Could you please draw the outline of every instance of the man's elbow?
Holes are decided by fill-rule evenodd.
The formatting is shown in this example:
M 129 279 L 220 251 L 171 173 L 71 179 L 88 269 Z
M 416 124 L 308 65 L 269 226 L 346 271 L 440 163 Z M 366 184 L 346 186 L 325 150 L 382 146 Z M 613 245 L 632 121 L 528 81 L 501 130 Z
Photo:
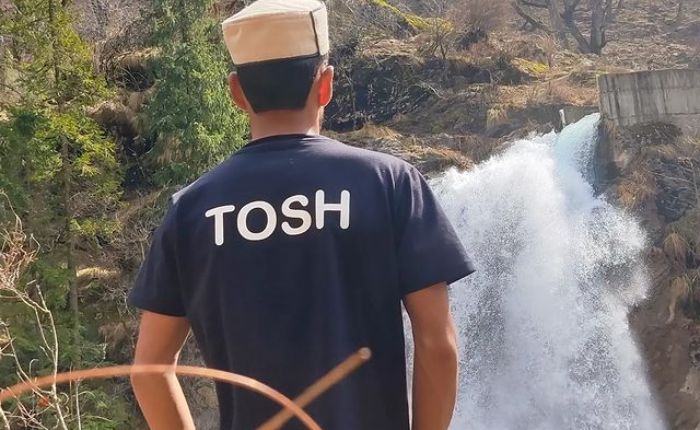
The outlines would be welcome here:
M 458 350 L 456 340 L 454 335 L 449 335 L 429 336 L 422 336 L 414 337 L 415 351 L 416 355 L 427 358 L 429 357 L 432 361 L 436 361 L 445 365 L 456 364 L 458 360 Z
M 154 373 L 143 373 L 140 368 L 145 365 L 150 365 L 155 363 L 150 362 L 146 362 L 142 360 L 136 359 L 133 364 L 134 366 L 130 378 L 131 385 L 135 392 L 137 392 L 147 386 L 153 379 L 158 377 L 158 375 Z
M 142 390 L 148 383 L 148 375 L 136 373 L 132 373 L 130 376 L 130 382 L 134 392 L 138 392 Z
M 177 357 L 150 355 L 137 352 L 133 364 L 135 372 L 133 370 L 130 376 L 130 381 L 133 389 L 136 391 L 147 387 L 154 382 L 165 378 L 166 374 L 165 372 L 143 372 L 142 366 L 172 366 L 172 371 L 174 371 L 177 363 Z

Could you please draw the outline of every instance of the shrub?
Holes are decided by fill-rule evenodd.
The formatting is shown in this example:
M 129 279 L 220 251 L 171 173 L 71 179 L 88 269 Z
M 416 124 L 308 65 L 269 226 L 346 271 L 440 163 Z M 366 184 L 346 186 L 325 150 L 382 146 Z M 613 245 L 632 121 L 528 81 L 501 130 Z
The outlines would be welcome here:
M 663 240 L 663 249 L 667 256 L 672 260 L 680 264 L 684 265 L 688 255 L 691 251 L 688 243 L 685 238 L 676 232 L 672 232 Z
M 206 14 L 212 1 L 194 3 L 192 8 L 176 7 L 174 0 L 154 0 L 153 41 L 160 54 L 153 69 L 158 79 L 153 97 L 146 106 L 145 115 L 147 127 L 146 138 L 154 145 L 151 159 L 154 163 L 156 182 L 163 185 L 184 183 L 192 180 L 222 161 L 243 144 L 247 131 L 246 118 L 230 101 L 226 80 L 230 59 L 221 44 L 212 44 L 210 40 L 219 25 Z
M 425 55 L 432 56 L 439 52 L 443 60 L 456 48 L 465 49 L 488 38 L 488 33 L 498 29 L 505 23 L 506 9 L 505 0 L 430 0 L 425 7 L 430 17 L 423 19 L 420 29 L 429 36 L 429 41 L 422 51 Z
M 506 21 L 507 17 L 508 5 L 505 0 L 455 0 L 453 8 L 453 17 L 456 26 L 459 32 L 464 33 L 475 32 L 480 30 L 487 34 L 502 28 Z

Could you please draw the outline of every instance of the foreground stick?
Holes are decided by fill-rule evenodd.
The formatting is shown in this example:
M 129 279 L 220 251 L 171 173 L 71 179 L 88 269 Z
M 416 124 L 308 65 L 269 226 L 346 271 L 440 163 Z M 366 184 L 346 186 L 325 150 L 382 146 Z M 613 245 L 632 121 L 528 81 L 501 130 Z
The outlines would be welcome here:
M 133 374 L 172 373 L 184 376 L 204 377 L 238 386 L 242 386 L 262 395 L 278 403 L 295 416 L 308 428 L 312 430 L 321 430 L 320 426 L 302 409 L 288 398 L 274 389 L 260 382 L 248 377 L 228 372 L 200 367 L 186 366 L 152 365 L 124 365 L 75 371 L 41 377 L 15 385 L 0 391 L 0 402 L 17 397 L 24 393 L 53 384 L 60 384 L 72 381 L 95 379 L 105 379 L 133 375 Z
M 18 398 L 21 394 L 54 384 L 93 379 L 105 379 L 136 374 L 169 373 L 186 376 L 204 377 L 238 386 L 245 387 L 274 401 L 285 408 L 259 428 L 259 430 L 271 430 L 278 429 L 290 419 L 295 416 L 308 428 L 312 430 L 321 430 L 320 426 L 302 409 L 307 405 L 370 359 L 371 353 L 369 349 L 363 347 L 307 389 L 296 399 L 296 403 L 274 389 L 249 377 L 219 370 L 189 366 L 150 365 L 116 366 L 75 371 L 41 377 L 20 383 L 0 391 L 0 402 L 13 398 Z
M 294 403 L 301 408 L 304 408 L 330 388 L 342 380 L 359 367 L 371 358 L 371 351 L 367 348 L 362 348 L 356 352 L 304 391 L 301 395 L 294 399 Z M 294 416 L 293 412 L 287 408 L 277 414 L 258 428 L 257 430 L 275 430 L 280 428 L 290 419 Z

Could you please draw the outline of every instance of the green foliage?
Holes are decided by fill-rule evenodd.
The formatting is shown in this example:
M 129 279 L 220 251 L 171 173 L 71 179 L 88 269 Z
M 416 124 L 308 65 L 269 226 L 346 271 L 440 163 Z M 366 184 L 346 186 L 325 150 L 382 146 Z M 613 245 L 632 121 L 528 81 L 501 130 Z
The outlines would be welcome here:
M 153 45 L 158 48 L 160 55 L 154 68 L 158 81 L 155 94 L 148 104 L 145 114 L 149 138 L 153 143 L 152 157 L 157 167 L 156 181 L 161 184 L 181 183 L 191 181 L 224 159 L 243 144 L 247 129 L 245 115 L 235 108 L 229 98 L 226 81 L 229 59 L 221 42 L 217 23 L 206 14 L 214 1 L 187 2 L 183 0 L 153 0 Z
M 7 120 L 0 122 L 0 184 L 7 188 L 13 202 L 20 211 L 49 212 L 64 216 L 72 212 L 81 213 L 80 209 L 99 201 L 99 206 L 105 207 L 104 196 L 111 205 L 118 199 L 118 169 L 113 142 L 86 113 L 87 108 L 110 94 L 102 78 L 93 71 L 91 51 L 72 28 L 70 16 L 57 0 L 15 0 L 16 13 L 0 16 L 0 34 L 11 34 L 17 52 L 6 66 L 18 71 L 17 78 L 11 85 L 20 98 L 9 101 L 0 100 L 0 107 L 7 112 Z M 76 211 L 65 209 L 61 196 L 66 187 L 70 188 L 71 198 L 80 203 Z M 64 168 L 69 175 L 62 175 Z
M 25 229 L 42 245 L 36 258 L 17 288 L 32 296 L 26 285 L 40 285 L 47 309 L 38 313 L 24 303 L 0 298 L 0 321 L 12 336 L 17 360 L 0 356 L 0 385 L 17 382 L 19 365 L 33 374 L 44 374 L 52 369 L 53 363 L 41 334 L 53 333 L 48 313 L 52 314 L 58 346 L 58 369 L 67 370 L 77 363 L 87 366 L 101 365 L 105 360 L 104 347 L 77 318 L 77 306 L 71 306 L 68 296 L 79 291 L 75 285 L 75 248 L 89 249 L 98 246 L 98 240 L 112 236 L 118 229 L 112 214 L 120 199 L 120 171 L 115 154 L 115 144 L 88 114 L 89 109 L 100 101 L 112 95 L 103 77 L 94 71 L 91 50 L 74 29 L 68 8 L 60 0 L 13 0 L 15 10 L 0 16 L 0 34 L 11 36 L 13 56 L 2 55 L 2 68 L 13 72 L 2 93 L 9 95 L 0 99 L 0 187 L 9 197 L 10 205 L 0 201 L 0 231 L 14 218 L 9 205 L 25 220 Z M 98 403 L 85 400 L 83 428 L 129 428 L 121 418 L 115 419 L 112 426 L 101 426 L 106 420 L 89 417 L 104 414 Z M 48 427 L 56 428 L 56 417 L 51 413 L 41 413 L 38 418 Z M 84 391 L 80 398 L 106 398 L 105 393 Z M 61 401 L 67 410 L 71 397 L 63 394 Z M 77 416 L 67 416 L 69 427 L 73 429 Z M 28 405 L 37 399 L 27 398 Z
M 42 176 L 49 170 L 54 170 L 56 166 L 49 166 L 56 162 L 53 151 L 46 145 L 28 145 L 27 142 L 31 141 L 37 128 L 41 127 L 42 118 L 33 111 L 28 109 L 10 107 L 8 110 L 10 119 L 0 123 L 0 187 L 8 196 L 12 204 L 19 210 L 26 210 L 29 202 L 28 189 L 33 180 Z M 11 221 L 11 214 L 5 210 L 0 216 L 0 222 Z
M 31 226 L 34 233 L 42 236 L 59 223 L 65 224 L 65 216 L 69 217 L 72 231 L 82 234 L 86 239 L 95 237 L 97 232 L 114 232 L 113 220 L 101 226 L 94 226 L 94 220 L 102 218 L 117 204 L 119 197 L 119 167 L 115 158 L 114 145 L 92 119 L 76 108 L 61 112 L 49 107 L 22 106 L 18 109 L 11 109 L 8 122 L 0 125 L 0 184 L 4 185 L 16 209 L 24 213 L 31 213 Z M 70 211 L 66 209 L 63 191 L 68 185 L 72 202 Z M 64 141 L 69 145 L 68 157 L 63 157 L 61 151 Z M 64 177 L 64 163 L 68 163 L 67 169 L 69 177 Z
M 16 61 L 12 65 L 19 71 L 18 84 L 14 92 L 21 95 L 25 104 L 39 106 L 48 103 L 80 107 L 86 106 L 109 94 L 103 79 L 93 71 L 91 50 L 88 45 L 82 41 L 72 26 L 70 15 L 58 0 L 15 0 L 16 13 L 4 14 L 0 19 L 0 33 L 11 35 L 16 56 L 23 57 L 25 61 Z
M 133 411 L 132 406 L 125 402 L 121 401 L 115 401 L 115 395 L 119 396 L 120 393 L 111 393 L 108 391 L 116 391 L 108 384 L 103 384 L 90 387 L 85 387 L 81 397 L 83 403 L 82 407 L 95 413 L 82 417 L 82 430 L 122 430 L 139 428 L 132 423 L 133 417 Z
M 32 375 L 50 373 L 54 365 L 49 348 L 55 333 L 59 371 L 107 364 L 104 339 L 98 328 L 104 308 L 91 304 L 107 290 L 98 282 L 76 285 L 76 270 L 105 243 L 113 242 L 123 231 L 113 212 L 121 206 L 120 168 L 114 142 L 89 115 L 100 102 L 115 97 L 102 76 L 95 71 L 92 49 L 74 30 L 68 2 L 57 0 L 12 0 L 13 10 L 0 16 L 0 34 L 11 39 L 7 53 L 0 53 L 0 68 L 4 76 L 0 90 L 0 188 L 10 199 L 0 198 L 0 231 L 14 221 L 14 209 L 25 222 L 24 229 L 42 245 L 17 288 L 32 297 L 40 285 L 47 312 L 40 312 L 0 292 L 0 348 L 10 335 L 16 351 L 16 359 L 0 353 L 0 387 L 15 383 L 22 367 Z M 219 25 L 207 16 L 213 1 L 152 0 L 153 11 L 151 32 L 157 85 L 143 112 L 141 138 L 154 146 L 148 155 L 156 182 L 164 184 L 188 182 L 218 163 L 243 144 L 247 131 L 245 116 L 230 102 L 226 80 L 230 60 L 222 44 Z M 111 383 L 82 383 L 77 393 L 76 387 L 62 387 L 55 402 L 65 411 L 67 428 L 77 428 L 78 417 L 84 429 L 132 429 L 133 399 L 123 396 L 124 386 Z M 60 416 L 52 409 L 37 409 L 37 396 L 29 395 L 21 402 L 47 428 L 59 428 Z M 81 401 L 81 418 L 73 414 L 76 395 Z M 22 410 L 15 402 L 2 405 L 14 412 Z

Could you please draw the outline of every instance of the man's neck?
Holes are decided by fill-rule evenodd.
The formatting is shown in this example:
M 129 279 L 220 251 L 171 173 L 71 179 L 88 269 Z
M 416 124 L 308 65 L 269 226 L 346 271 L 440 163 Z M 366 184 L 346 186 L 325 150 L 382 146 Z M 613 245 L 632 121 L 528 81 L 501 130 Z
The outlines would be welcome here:
M 320 127 L 319 120 L 301 112 L 297 113 L 281 112 L 271 112 L 260 115 L 254 115 L 250 117 L 251 136 L 253 140 L 259 139 L 272 136 L 282 135 L 297 134 L 316 135 L 320 134 Z

